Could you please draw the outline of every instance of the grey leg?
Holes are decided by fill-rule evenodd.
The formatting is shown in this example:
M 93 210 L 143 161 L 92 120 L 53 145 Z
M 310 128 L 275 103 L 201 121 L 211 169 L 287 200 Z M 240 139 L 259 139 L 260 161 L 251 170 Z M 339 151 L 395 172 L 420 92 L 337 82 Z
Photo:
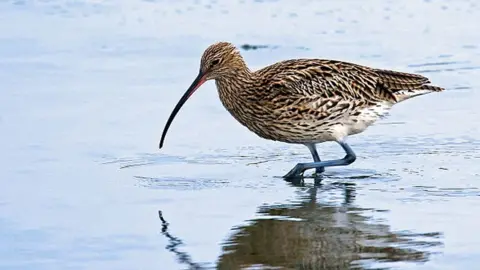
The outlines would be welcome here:
M 306 145 L 310 151 L 312 155 L 314 162 L 319 162 L 321 161 L 317 151 L 316 146 L 315 144 L 306 144 Z M 319 174 L 323 173 L 325 171 L 324 167 L 317 167 L 316 169 L 316 173 Z
M 293 169 L 284 176 L 284 178 L 288 178 L 301 177 L 305 170 L 316 168 L 328 167 L 335 166 L 343 166 L 348 165 L 352 163 L 356 160 L 356 155 L 347 143 L 339 140 L 338 144 L 339 143 L 346 153 L 346 156 L 342 159 L 323 161 L 308 163 L 300 163 L 296 165 Z

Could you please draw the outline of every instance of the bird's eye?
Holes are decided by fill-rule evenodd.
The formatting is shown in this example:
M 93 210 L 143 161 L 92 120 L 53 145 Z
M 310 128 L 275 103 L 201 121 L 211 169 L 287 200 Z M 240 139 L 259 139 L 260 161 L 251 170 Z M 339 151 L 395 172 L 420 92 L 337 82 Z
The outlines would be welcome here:
M 218 59 L 214 59 L 211 63 L 210 67 L 211 66 L 212 67 L 218 64 L 219 64 L 220 60 Z

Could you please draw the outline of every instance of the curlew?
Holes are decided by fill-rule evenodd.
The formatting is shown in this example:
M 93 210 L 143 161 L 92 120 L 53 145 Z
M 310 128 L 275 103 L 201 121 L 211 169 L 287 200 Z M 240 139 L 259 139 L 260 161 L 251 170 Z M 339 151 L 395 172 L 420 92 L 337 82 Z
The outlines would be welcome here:
M 207 80 L 215 80 L 221 102 L 230 114 L 244 126 L 262 138 L 286 143 L 306 145 L 314 159 L 311 163 L 299 163 L 284 176 L 286 178 L 301 177 L 306 170 L 315 168 L 317 174 L 323 172 L 325 167 L 349 165 L 356 160 L 356 155 L 346 141 L 348 136 L 361 133 L 380 118 L 386 115 L 393 105 L 413 97 L 433 92 L 439 92 L 445 90 L 440 87 L 429 85 L 429 79 L 421 75 L 374 68 L 336 60 L 316 59 L 295 59 L 282 61 L 255 71 L 251 71 L 234 45 L 227 42 L 219 42 L 207 47 L 201 59 L 199 74 L 174 108 L 166 123 L 159 146 L 162 148 L 166 134 L 175 116 L 190 96 Z M 321 161 L 316 148 L 316 144 L 333 140 L 342 147 L 346 154 L 344 158 L 333 160 Z

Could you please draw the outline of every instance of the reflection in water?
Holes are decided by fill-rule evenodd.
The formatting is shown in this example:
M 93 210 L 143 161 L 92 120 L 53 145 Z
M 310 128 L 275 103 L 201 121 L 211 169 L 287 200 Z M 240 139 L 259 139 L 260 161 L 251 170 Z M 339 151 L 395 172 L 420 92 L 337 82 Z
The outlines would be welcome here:
M 315 181 L 315 185 L 307 188 L 302 181 L 290 184 L 299 187 L 299 191 L 308 190 L 307 195 L 301 196 L 301 200 L 296 203 L 266 206 L 261 207 L 259 211 L 264 217 L 253 220 L 247 225 L 236 228 L 223 247 L 223 253 L 218 260 L 217 269 L 355 269 L 369 269 L 372 263 L 391 262 L 426 262 L 430 253 L 424 249 L 442 244 L 438 239 L 439 233 L 416 234 L 403 232 L 394 233 L 389 230 L 389 226 L 372 222 L 360 213 L 371 209 L 362 209 L 352 206 L 355 196 L 355 186 L 351 184 L 339 184 L 321 185 L 319 181 Z M 180 239 L 168 233 L 168 224 L 159 210 L 160 218 L 162 222 L 162 233 L 170 240 L 166 248 L 175 254 L 179 262 L 188 266 L 188 269 L 202 269 L 201 265 L 193 262 L 189 255 L 176 249 L 183 243 Z M 340 202 L 317 202 L 317 195 L 322 193 L 331 197 L 332 192 L 338 192 L 340 188 L 343 194 Z
M 183 243 L 179 238 L 172 235 L 168 232 L 168 228 L 169 224 L 164 218 L 161 211 L 158 212 L 160 219 L 162 223 L 162 233 L 165 237 L 166 236 L 169 241 L 169 244 L 165 248 L 176 255 L 177 259 L 181 264 L 185 264 L 189 266 L 188 270 L 189 269 L 202 269 L 202 267 L 198 264 L 193 262 L 190 256 L 185 252 L 179 251 L 177 248 L 178 246 L 183 244 Z
M 221 269 L 235 269 L 251 267 L 270 268 L 305 269 L 329 269 L 368 268 L 368 262 L 390 262 L 401 261 L 420 262 L 428 260 L 428 252 L 420 251 L 420 247 L 441 245 L 438 240 L 416 241 L 412 237 L 439 237 L 438 233 L 423 235 L 390 232 L 387 225 L 373 223 L 358 213 L 366 210 L 350 206 L 354 199 L 355 190 L 353 185 L 347 185 L 341 184 L 344 194 L 342 203 L 338 206 L 333 203 L 317 203 L 317 193 L 326 193 L 334 189 L 338 189 L 338 185 L 323 186 L 317 185 L 309 188 L 309 193 L 300 203 L 262 207 L 259 212 L 265 214 L 266 218 L 253 220 L 251 224 L 237 228 L 224 247 L 217 266 Z M 293 183 L 298 186 L 304 183 Z

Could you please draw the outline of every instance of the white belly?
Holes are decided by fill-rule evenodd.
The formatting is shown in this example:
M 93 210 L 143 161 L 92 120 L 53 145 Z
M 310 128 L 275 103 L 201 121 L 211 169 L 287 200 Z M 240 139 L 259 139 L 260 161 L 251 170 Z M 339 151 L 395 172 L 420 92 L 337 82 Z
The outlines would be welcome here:
M 374 106 L 365 108 L 360 110 L 360 114 L 357 116 L 350 116 L 347 120 L 345 125 L 348 130 L 348 135 L 357 134 L 364 131 L 366 129 L 371 125 L 381 118 L 387 116 L 389 111 L 393 105 L 388 102 L 382 102 L 377 104 Z
M 360 110 L 358 115 L 351 114 L 346 116 L 342 124 L 335 125 L 332 130 L 333 130 L 333 136 L 338 140 L 339 140 L 348 136 L 360 133 L 364 131 L 378 120 L 383 117 L 387 116 L 388 113 L 392 106 L 392 104 L 387 102 L 382 102 L 372 107 L 368 107 Z

